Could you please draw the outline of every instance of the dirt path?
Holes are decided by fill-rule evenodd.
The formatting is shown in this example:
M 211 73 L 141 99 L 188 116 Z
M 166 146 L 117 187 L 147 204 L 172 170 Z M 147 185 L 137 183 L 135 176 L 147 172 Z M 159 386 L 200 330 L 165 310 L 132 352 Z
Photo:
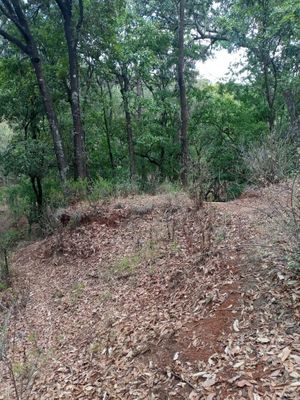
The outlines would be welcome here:
M 141 197 L 118 201 L 97 210 L 76 210 L 77 215 L 83 213 L 80 226 L 69 227 L 49 238 L 23 248 L 15 256 L 15 288 L 19 288 L 19 300 L 24 308 L 18 308 L 11 325 L 10 339 L 13 343 L 9 355 L 16 380 L 17 389 L 22 399 L 220 399 L 298 399 L 300 370 L 299 289 L 298 283 L 276 263 L 270 250 L 256 246 L 266 229 L 266 222 L 257 209 L 268 205 L 263 196 L 210 205 L 196 213 L 184 195 L 172 196 Z M 0 384 L 0 399 L 13 399 L 15 395 L 11 377 L 4 362 Z

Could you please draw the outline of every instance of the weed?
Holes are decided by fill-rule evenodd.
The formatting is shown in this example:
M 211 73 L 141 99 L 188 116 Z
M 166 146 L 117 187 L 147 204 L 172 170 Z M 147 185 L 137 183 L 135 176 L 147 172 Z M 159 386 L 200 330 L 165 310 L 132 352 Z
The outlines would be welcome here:
M 118 274 L 129 273 L 134 271 L 138 265 L 140 263 L 141 259 L 139 254 L 135 254 L 130 256 L 125 256 L 122 258 L 113 266 L 113 270 Z

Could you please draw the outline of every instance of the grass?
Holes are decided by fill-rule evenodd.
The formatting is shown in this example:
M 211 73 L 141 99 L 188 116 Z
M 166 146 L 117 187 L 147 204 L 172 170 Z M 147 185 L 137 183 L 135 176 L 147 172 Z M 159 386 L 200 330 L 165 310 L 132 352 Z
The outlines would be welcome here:
M 113 270 L 117 275 L 130 273 L 134 272 L 141 261 L 141 257 L 139 253 L 129 256 L 125 256 L 118 260 L 112 267 Z

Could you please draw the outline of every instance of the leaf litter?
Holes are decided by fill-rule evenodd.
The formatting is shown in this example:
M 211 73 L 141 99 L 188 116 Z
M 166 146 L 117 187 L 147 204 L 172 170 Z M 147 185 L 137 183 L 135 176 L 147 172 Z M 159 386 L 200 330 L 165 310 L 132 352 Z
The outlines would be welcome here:
M 299 282 L 272 257 L 272 253 L 266 254 L 252 244 L 265 235 L 264 221 L 257 210 L 258 197 L 241 199 L 226 203 L 207 204 L 202 210 L 194 210 L 193 205 L 183 193 L 178 195 L 142 196 L 114 201 L 109 204 L 99 206 L 100 213 L 77 226 L 67 227 L 47 238 L 22 247 L 14 255 L 14 285 L 16 293 L 22 282 L 28 282 L 26 305 L 14 313 L 7 337 L 9 343 L 7 357 L 15 368 L 16 383 L 23 398 L 34 399 L 263 399 L 296 399 L 300 398 Z M 15 399 L 15 392 L 7 363 L 3 359 L 0 371 L 0 399 Z M 15 367 L 34 361 L 34 374 L 29 378 Z M 264 198 L 261 194 L 260 203 L 264 205 Z

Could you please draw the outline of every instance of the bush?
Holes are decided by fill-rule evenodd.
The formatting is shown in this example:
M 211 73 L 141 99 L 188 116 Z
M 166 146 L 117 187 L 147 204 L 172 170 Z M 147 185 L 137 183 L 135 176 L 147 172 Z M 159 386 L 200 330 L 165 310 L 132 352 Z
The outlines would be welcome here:
M 190 197 L 194 202 L 197 208 L 201 208 L 205 199 L 206 199 L 208 192 L 209 192 L 213 182 L 213 177 L 207 162 L 203 160 L 199 160 L 201 161 L 194 162 L 190 164 L 189 174 L 188 181 L 188 193 Z
M 92 183 L 88 196 L 89 201 L 94 202 L 99 201 L 97 200 L 105 199 L 111 197 L 114 193 L 114 187 L 112 183 L 100 177 Z
M 22 234 L 18 230 L 10 229 L 0 235 L 0 290 L 4 289 L 8 287 L 10 283 L 9 257 L 8 256 L 9 250 L 22 238 Z
M 267 214 L 270 217 L 269 234 L 266 239 L 271 242 L 273 252 L 279 260 L 281 264 L 283 263 L 300 275 L 300 176 L 298 173 L 292 182 L 290 180 L 283 184 L 272 187 L 271 190 L 267 189 L 267 197 L 269 208 Z
M 117 182 L 115 185 L 115 196 L 126 197 L 140 193 L 138 185 L 136 183 L 128 181 L 123 181 L 125 182 Z
M 89 184 L 87 179 L 80 179 L 82 180 L 74 181 L 69 181 L 67 185 L 67 187 L 68 199 L 70 203 L 77 203 L 77 202 L 85 200 L 87 198 L 89 189 Z
M 161 194 L 165 194 L 176 193 L 180 191 L 180 187 L 179 187 L 178 183 L 176 183 L 172 182 L 167 179 L 165 181 L 158 185 L 157 190 L 156 188 L 156 193 Z
M 258 142 L 253 145 L 246 151 L 245 150 L 243 156 L 246 167 L 248 169 L 249 181 L 254 184 L 261 186 L 266 186 L 270 184 L 277 183 L 288 177 L 295 168 L 296 162 L 296 157 L 295 146 L 292 145 L 285 140 L 273 134 L 263 138 Z
M 290 196 L 289 203 L 287 207 L 281 207 L 278 214 L 280 223 L 280 232 L 283 240 L 281 247 L 282 247 L 287 259 L 289 267 L 299 274 L 300 274 L 300 179 L 299 175 L 296 176 L 290 189 L 288 193 Z
M 31 185 L 28 179 L 20 180 L 20 183 L 8 186 L 5 194 L 7 203 L 12 216 L 15 222 L 19 221 L 22 217 L 26 216 L 29 221 L 31 216 L 32 210 L 32 206 L 34 203 L 34 196 Z

